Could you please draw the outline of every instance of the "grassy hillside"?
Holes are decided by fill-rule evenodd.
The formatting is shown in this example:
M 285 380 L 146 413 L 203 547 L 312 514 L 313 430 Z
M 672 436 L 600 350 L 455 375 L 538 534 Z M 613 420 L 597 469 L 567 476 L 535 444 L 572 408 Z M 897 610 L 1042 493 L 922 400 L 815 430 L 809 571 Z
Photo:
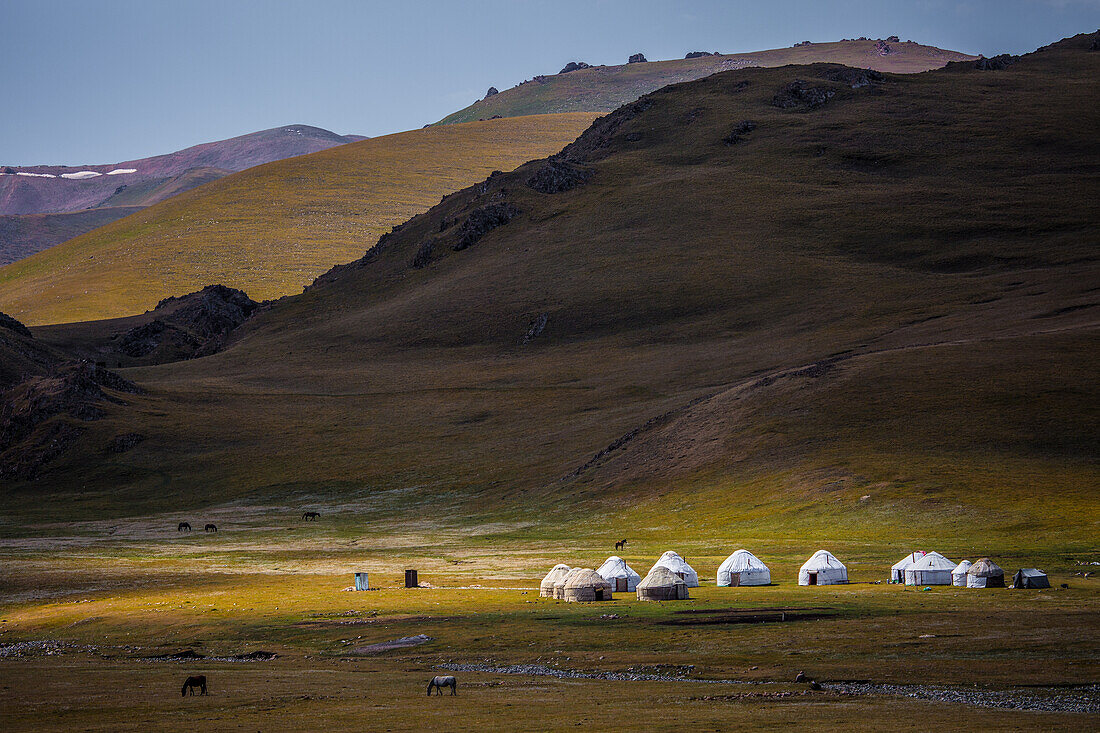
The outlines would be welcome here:
M 591 122 L 592 114 L 572 114 L 476 123 L 448 129 L 428 129 L 375 138 L 253 168 L 195 189 L 0 270 L 0 309 L 31 325 L 126 316 L 149 309 L 165 296 L 185 294 L 212 282 L 242 289 L 261 300 L 294 293 L 332 265 L 358 257 L 383 231 L 438 202 L 441 195 L 464 187 L 497 169 L 509 170 L 521 163 L 559 150 Z
M 1094 242 L 1100 206 L 1091 194 L 1100 157 L 1094 98 L 1100 63 L 1089 36 L 1072 39 L 991 72 L 966 64 L 926 74 L 876 77 L 830 65 L 734 71 L 662 90 L 599 121 L 558 159 L 557 171 L 588 171 L 587 182 L 560 193 L 541 193 L 527 186 L 546 165 L 538 161 L 450 197 L 383 240 L 365 258 L 328 274 L 304 294 L 278 303 L 245 325 L 228 351 L 206 359 L 122 372 L 149 391 L 110 411 L 42 482 L 8 489 L 12 512 L 49 513 L 35 498 L 48 487 L 76 513 L 165 511 L 228 502 L 356 504 L 358 516 L 391 520 L 437 512 L 467 520 L 538 522 L 540 537 L 620 534 L 698 542 L 714 536 L 750 536 L 774 541 L 949 544 L 967 552 L 1076 551 L 1093 546 L 1100 507 L 1094 436 L 1100 428 L 1100 399 L 1088 356 L 1096 350 L 1100 279 Z M 147 437 L 131 451 L 102 460 L 101 445 L 129 430 Z M 493 211 L 513 218 L 470 243 Z M 229 215 L 207 208 L 206 217 L 224 222 Z
M 762 51 L 676 60 L 594 67 L 561 74 L 540 76 L 475 103 L 444 118 L 439 125 L 489 118 L 536 114 L 585 111 L 606 113 L 666 85 L 697 79 L 716 73 L 748 67 L 776 67 L 790 64 L 833 63 L 894 73 L 914 73 L 942 67 L 949 62 L 974 58 L 965 54 L 909 42 L 886 44 L 889 50 L 885 55 L 878 42 L 871 40 L 852 40 Z

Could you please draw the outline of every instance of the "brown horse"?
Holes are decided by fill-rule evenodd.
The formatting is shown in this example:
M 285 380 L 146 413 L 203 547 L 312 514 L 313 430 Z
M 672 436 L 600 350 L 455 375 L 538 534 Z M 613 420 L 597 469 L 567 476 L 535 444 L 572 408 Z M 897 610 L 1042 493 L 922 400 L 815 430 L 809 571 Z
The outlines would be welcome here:
M 184 683 L 181 692 L 181 696 L 187 696 L 189 691 L 191 695 L 195 695 L 195 688 L 201 688 L 200 695 L 207 695 L 207 683 L 205 675 L 194 675 L 188 677 Z
M 204 531 L 207 532 L 218 532 L 216 525 L 211 523 L 205 524 Z
M 187 522 L 180 522 L 177 527 L 177 531 L 180 532 L 186 531 L 189 532 L 192 530 L 191 525 Z
M 624 549 L 626 544 L 627 544 L 627 540 L 623 538 L 623 540 L 616 542 L 615 547 L 616 550 L 620 550 Z
M 319 518 L 320 515 L 319 512 L 313 511 L 308 511 L 303 513 L 303 520 L 308 521 L 314 521 Z
M 428 696 L 431 696 L 434 688 L 440 696 L 444 687 L 450 687 L 452 696 L 457 694 L 457 682 L 455 676 L 436 676 L 431 679 L 428 685 L 427 692 Z

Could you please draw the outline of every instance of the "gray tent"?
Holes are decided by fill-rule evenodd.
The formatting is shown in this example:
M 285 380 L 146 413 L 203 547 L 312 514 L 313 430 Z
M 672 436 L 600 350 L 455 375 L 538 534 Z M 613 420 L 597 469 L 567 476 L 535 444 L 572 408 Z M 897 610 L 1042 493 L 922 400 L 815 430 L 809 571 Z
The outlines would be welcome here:
M 1018 589 L 1027 588 L 1031 589 L 1042 588 L 1049 588 L 1050 586 L 1048 578 L 1046 574 L 1040 570 L 1032 568 L 1026 569 L 1023 568 L 1018 570 L 1013 579 L 1013 586 Z

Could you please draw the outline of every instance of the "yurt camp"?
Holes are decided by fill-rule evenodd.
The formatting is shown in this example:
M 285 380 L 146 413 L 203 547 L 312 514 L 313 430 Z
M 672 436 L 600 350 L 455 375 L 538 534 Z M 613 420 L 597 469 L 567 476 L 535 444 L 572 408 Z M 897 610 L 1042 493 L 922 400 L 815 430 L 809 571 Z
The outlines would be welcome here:
M 844 584 L 848 583 L 847 568 L 834 556 L 826 550 L 819 550 L 812 555 L 800 569 L 799 576 L 799 585 L 821 585 Z
M 952 574 L 957 565 L 937 552 L 928 552 L 910 564 L 905 571 L 905 585 L 952 585 L 953 579 Z
M 1005 587 L 1004 571 L 988 558 L 981 558 L 970 567 L 967 573 L 967 588 L 982 588 Z
M 617 556 L 611 556 L 595 572 L 611 584 L 614 592 L 634 592 L 642 577 L 637 573 L 621 558 Z
M 771 581 L 770 569 L 752 553 L 744 549 L 739 549 L 729 556 L 719 567 L 717 574 L 717 585 L 728 587 L 769 585 Z
M 651 572 L 659 566 L 664 566 L 670 570 L 683 580 L 688 587 L 698 587 L 699 583 L 698 576 L 696 572 L 680 555 L 673 551 L 665 551 L 650 571 Z
M 1017 589 L 1041 589 L 1050 587 L 1049 580 L 1046 574 L 1040 570 L 1033 568 L 1022 568 L 1017 571 L 1013 578 L 1013 587 Z
M 564 592 L 566 583 L 573 577 L 581 572 L 584 568 L 574 568 L 553 582 L 553 597 L 560 600 L 564 600 Z
M 563 600 L 571 602 L 584 602 L 612 600 L 612 585 L 592 569 L 580 569 L 571 573 L 564 585 L 563 594 Z
M 638 600 L 653 601 L 682 600 L 689 598 L 687 585 L 684 580 L 666 566 L 656 565 L 638 585 L 636 591 Z
M 960 562 L 956 567 L 952 573 L 953 586 L 963 587 L 967 587 L 967 574 L 973 563 L 967 559 Z
M 900 560 L 892 566 L 889 581 L 891 583 L 905 583 L 905 570 L 914 562 L 925 554 L 923 551 L 914 551 Z
M 573 569 L 569 566 L 564 564 L 558 564 L 553 567 L 540 583 L 540 597 L 554 597 L 554 584 L 558 581 L 563 579 Z

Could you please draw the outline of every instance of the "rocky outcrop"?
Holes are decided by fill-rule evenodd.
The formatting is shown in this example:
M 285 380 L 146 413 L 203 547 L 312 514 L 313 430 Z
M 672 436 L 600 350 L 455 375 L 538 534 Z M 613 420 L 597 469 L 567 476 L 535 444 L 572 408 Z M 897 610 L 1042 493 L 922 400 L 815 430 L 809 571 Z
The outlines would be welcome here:
M 974 67 L 982 71 L 993 70 L 1004 70 L 1019 60 L 1019 56 L 1008 54 L 1002 54 L 989 58 L 982 57 L 974 62 Z
M 541 193 L 554 194 L 570 190 L 588 181 L 591 177 L 591 171 L 554 158 L 551 158 L 530 177 L 525 181 L 528 187 Z
M 628 64 L 639 63 L 646 63 L 647 61 L 646 57 L 641 53 L 637 53 L 632 55 L 628 57 Z
M 772 99 L 772 105 L 782 109 L 802 108 L 807 109 L 814 109 L 827 103 L 836 94 L 835 90 L 825 87 L 811 86 L 803 80 L 795 80 L 783 87 Z
M 734 145 L 742 141 L 745 135 L 756 129 L 757 125 L 754 121 L 748 120 L 743 120 L 735 126 L 731 132 L 727 136 L 723 138 L 723 142 L 727 145 Z
M 607 115 L 596 119 L 591 126 L 572 143 L 564 148 L 556 157 L 560 160 L 577 163 L 591 162 L 599 159 L 608 154 L 612 142 L 622 127 L 652 107 L 653 101 L 647 96 L 624 106 Z
M 12 479 L 31 479 L 38 475 L 46 464 L 63 452 L 84 433 L 81 423 L 98 420 L 104 416 L 105 403 L 121 403 L 118 393 L 135 394 L 141 392 L 137 386 L 116 374 L 90 362 L 68 362 L 49 374 L 31 377 L 4 393 L 0 409 L 0 476 Z
M 860 69 L 848 67 L 843 67 L 827 71 L 821 76 L 825 79 L 842 83 L 853 89 L 868 87 L 885 80 L 885 75 L 880 72 L 869 69 Z
M 693 51 L 686 54 L 684 58 L 687 59 L 693 59 L 719 55 L 717 52 Z
M 494 203 L 475 209 L 460 226 L 458 232 L 458 241 L 451 247 L 455 251 L 461 251 L 475 244 L 490 231 L 506 224 L 520 213 L 519 209 L 508 203 Z
M 179 297 L 166 298 L 153 310 L 164 314 L 155 319 L 116 336 L 113 342 L 117 351 L 130 357 L 143 359 L 152 355 L 158 363 L 199 357 L 219 352 L 230 333 L 254 313 L 258 305 L 242 291 L 220 285 L 210 285 L 200 291 Z
M 591 68 L 590 64 L 583 62 L 569 62 L 558 74 L 564 74 L 583 69 Z
M 492 86 L 487 89 L 487 91 L 484 98 L 486 99 L 499 93 L 499 90 Z

